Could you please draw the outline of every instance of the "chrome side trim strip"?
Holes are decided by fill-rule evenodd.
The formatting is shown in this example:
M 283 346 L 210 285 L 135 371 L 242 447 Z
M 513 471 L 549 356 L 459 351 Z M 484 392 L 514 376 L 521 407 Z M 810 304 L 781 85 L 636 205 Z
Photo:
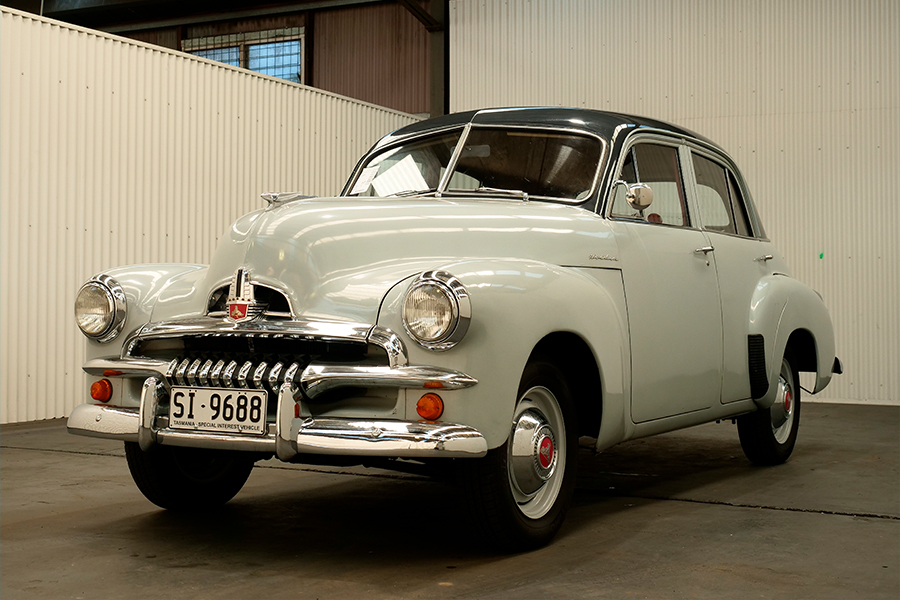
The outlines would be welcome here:
M 326 418 L 309 418 L 301 422 L 296 436 L 296 450 L 300 453 L 335 455 L 348 455 L 402 457 L 452 456 L 469 457 L 483 457 L 488 450 L 486 441 L 482 434 L 473 428 L 459 424 Z
M 309 399 L 328 391 L 340 387 L 354 386 L 363 387 L 393 387 L 419 389 L 456 390 L 471 387 L 478 383 L 476 379 L 464 373 L 439 367 L 423 366 L 401 366 L 397 367 L 371 366 L 350 366 L 314 363 L 307 366 L 300 377 L 300 388 Z

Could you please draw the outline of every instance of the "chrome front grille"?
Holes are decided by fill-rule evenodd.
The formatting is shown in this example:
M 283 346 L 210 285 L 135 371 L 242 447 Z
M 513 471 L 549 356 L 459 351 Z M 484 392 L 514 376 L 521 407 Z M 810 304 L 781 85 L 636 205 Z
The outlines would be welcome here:
M 178 357 L 170 362 L 165 375 L 167 381 L 170 386 L 212 387 L 264 389 L 277 393 L 283 383 L 292 383 L 296 381 L 302 369 L 305 365 L 297 361 L 236 360 L 225 358 L 214 359 L 184 358 Z

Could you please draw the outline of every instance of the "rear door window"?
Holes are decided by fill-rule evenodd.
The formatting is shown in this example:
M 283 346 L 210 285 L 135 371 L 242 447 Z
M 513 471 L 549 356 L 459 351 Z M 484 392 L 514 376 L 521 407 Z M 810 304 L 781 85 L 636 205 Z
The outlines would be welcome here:
M 717 232 L 733 234 L 752 238 L 752 230 L 746 205 L 735 175 L 730 170 L 719 163 L 696 153 L 692 153 L 692 159 L 696 181 L 697 199 L 700 217 L 704 229 Z

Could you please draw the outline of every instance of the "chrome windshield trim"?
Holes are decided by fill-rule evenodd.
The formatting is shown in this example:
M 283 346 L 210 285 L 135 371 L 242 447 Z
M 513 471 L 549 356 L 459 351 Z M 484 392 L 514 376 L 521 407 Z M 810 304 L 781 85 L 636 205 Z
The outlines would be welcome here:
M 527 198 L 543 201 L 555 202 L 575 206 L 585 203 L 597 194 L 610 149 L 610 142 L 603 136 L 593 131 L 573 126 L 542 124 L 517 124 L 477 123 L 470 121 L 462 125 L 457 123 L 450 126 L 415 133 L 388 140 L 381 147 L 377 144 L 366 153 L 358 163 L 341 193 L 341 197 L 358 197 L 350 193 L 363 170 L 364 166 L 369 164 L 373 157 L 396 147 L 430 137 L 436 137 L 458 128 L 463 129 L 435 191 L 435 197 L 440 198 L 445 194 L 467 197 L 479 197 L 477 190 L 458 190 L 448 189 L 449 182 L 455 172 L 456 165 L 472 129 L 512 129 L 574 134 L 597 139 L 600 143 L 600 155 L 595 169 L 590 192 L 583 199 L 536 195 L 528 195 Z
M 465 126 L 459 138 L 442 177 L 439 182 L 436 193 L 436 197 L 441 197 L 442 193 L 446 190 L 459 158 L 460 157 L 466 141 L 472 128 L 472 123 L 468 122 Z
M 478 383 L 477 379 L 459 371 L 429 366 L 401 366 L 395 367 L 373 366 L 352 366 L 314 363 L 307 366 L 300 378 L 300 388 L 308 398 L 313 398 L 335 388 L 344 387 L 382 387 L 415 389 L 456 390 L 471 387 Z

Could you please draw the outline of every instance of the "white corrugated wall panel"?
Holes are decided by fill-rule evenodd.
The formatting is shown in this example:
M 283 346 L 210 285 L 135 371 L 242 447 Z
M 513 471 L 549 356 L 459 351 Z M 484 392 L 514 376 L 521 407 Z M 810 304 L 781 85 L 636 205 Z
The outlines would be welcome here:
M 221 234 L 235 218 L 263 204 L 258 194 L 264 191 L 298 191 L 321 195 L 337 193 L 358 157 L 381 135 L 415 121 L 415 117 L 190 56 L 3 8 L 0 14 L 0 423 L 62 417 L 84 399 L 83 340 L 72 319 L 72 304 L 79 285 L 94 273 L 118 265 L 153 262 L 207 262 Z
M 750 185 L 770 235 L 790 263 L 796 276 L 823 294 L 835 324 L 837 348 L 847 371 L 817 398 L 824 400 L 900 404 L 900 78 L 900 4 L 894 0 L 794 0 L 565 0 L 450 0 L 450 106 L 453 112 L 489 106 L 568 105 L 648 115 L 684 125 L 717 141 L 735 157 Z

